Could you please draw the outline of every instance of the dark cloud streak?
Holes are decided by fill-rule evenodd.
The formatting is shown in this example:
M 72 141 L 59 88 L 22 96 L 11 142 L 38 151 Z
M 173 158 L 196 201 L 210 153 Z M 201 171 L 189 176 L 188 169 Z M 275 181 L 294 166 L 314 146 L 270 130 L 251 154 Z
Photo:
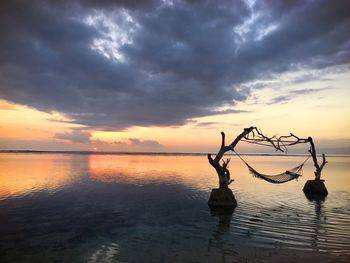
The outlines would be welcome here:
M 129 140 L 131 144 L 131 146 L 141 147 L 155 149 L 159 148 L 163 148 L 164 146 L 157 141 L 155 140 L 142 140 L 135 138 L 129 138 Z
M 72 131 L 68 132 L 60 133 L 56 133 L 54 137 L 56 139 L 58 139 L 68 141 L 75 143 L 81 143 L 83 144 L 90 143 L 90 139 L 91 135 L 90 133 L 80 129 L 73 129 Z
M 319 92 L 333 89 L 333 88 L 329 86 L 330 87 L 318 88 L 309 88 L 294 90 L 292 90 L 288 92 L 284 95 L 280 95 L 273 98 L 267 103 L 266 102 L 267 105 L 280 104 L 285 104 L 289 102 L 291 100 L 297 97 L 310 94 L 319 93 Z

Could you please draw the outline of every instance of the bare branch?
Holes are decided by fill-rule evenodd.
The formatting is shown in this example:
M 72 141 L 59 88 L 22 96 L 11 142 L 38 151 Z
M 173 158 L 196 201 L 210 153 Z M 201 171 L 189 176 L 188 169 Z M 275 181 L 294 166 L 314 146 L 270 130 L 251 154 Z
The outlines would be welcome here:
M 241 134 L 237 136 L 235 140 L 233 140 L 231 144 L 228 146 L 225 145 L 225 133 L 221 131 L 221 145 L 219 150 L 214 159 L 212 158 L 211 154 L 208 154 L 208 160 L 210 164 L 214 167 L 219 177 L 219 182 L 220 188 L 226 188 L 233 180 L 230 179 L 230 173 L 228 169 L 228 164 L 229 166 L 230 159 L 222 160 L 223 157 L 223 156 L 227 151 L 234 150 L 234 148 L 238 143 L 240 140 L 246 136 L 255 129 L 257 128 L 253 127 L 248 127 L 250 128 L 245 128 Z M 220 161 L 221 159 L 222 161 L 222 165 L 221 166 Z
M 221 132 L 222 139 L 221 148 L 224 148 L 225 146 L 225 133 L 223 132 Z
M 327 162 L 323 153 L 323 161 L 321 165 L 318 164 L 316 150 L 313 141 L 311 137 L 305 138 L 300 138 L 292 133 L 289 135 L 285 135 L 279 136 L 275 135 L 271 137 L 264 135 L 260 129 L 254 128 L 251 133 L 246 134 L 242 140 L 243 141 L 249 143 L 273 147 L 276 151 L 285 152 L 287 151 L 289 146 L 305 143 L 310 143 L 310 147 L 309 152 L 312 157 L 315 168 L 315 176 L 318 181 L 321 176 L 321 172 L 324 166 Z
M 245 128 L 243 132 L 238 136 L 236 138 L 229 146 L 230 150 L 233 150 L 234 148 L 242 138 L 244 138 L 255 129 L 258 129 L 255 127 L 248 127 L 250 128 Z
M 251 135 L 249 134 L 245 136 L 243 141 L 250 143 L 273 147 L 277 151 L 283 152 L 287 151 L 287 147 L 290 146 L 301 143 L 307 143 L 309 139 L 303 139 L 298 137 L 291 133 L 289 134 L 291 135 L 285 135 L 277 137 L 277 135 L 275 135 L 271 137 L 269 137 L 263 134 L 261 130 L 257 128 L 256 128 L 252 131 Z
M 323 152 L 322 157 L 322 164 L 320 166 L 320 171 L 322 171 L 322 170 L 326 163 L 327 165 L 328 161 L 326 161 L 325 155 Z
M 313 141 L 311 137 L 305 138 L 300 138 L 292 133 L 288 135 L 284 135 L 280 136 L 274 135 L 270 137 L 264 134 L 261 130 L 256 127 L 252 126 L 244 129 L 242 133 L 235 138 L 230 145 L 226 146 L 225 143 L 225 133 L 221 131 L 221 146 L 219 150 L 214 159 L 208 153 L 208 159 L 210 164 L 215 168 L 217 172 L 219 177 L 220 187 L 226 187 L 233 180 L 230 180 L 230 174 L 228 169 L 228 165 L 231 159 L 223 160 L 222 159 L 224 154 L 228 151 L 233 150 L 240 140 L 245 142 L 255 144 L 272 147 L 277 151 L 286 152 L 290 146 L 305 143 L 310 143 L 310 147 L 309 151 L 312 157 L 314 165 L 316 169 L 315 174 L 316 179 L 319 180 L 321 175 L 321 171 L 327 162 L 323 153 L 323 160 L 321 165 L 318 164 L 316 152 L 315 147 Z M 222 162 L 222 166 L 220 163 L 220 159 Z
M 232 159 L 228 158 L 227 158 L 225 163 L 225 160 L 221 160 L 223 161 L 223 166 L 222 164 L 223 168 L 227 169 L 230 161 Z

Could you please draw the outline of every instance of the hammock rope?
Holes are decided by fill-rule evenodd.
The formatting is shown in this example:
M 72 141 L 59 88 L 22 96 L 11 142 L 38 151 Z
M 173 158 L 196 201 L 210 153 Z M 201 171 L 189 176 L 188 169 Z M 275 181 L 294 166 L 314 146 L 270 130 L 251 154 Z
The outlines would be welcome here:
M 257 171 L 244 160 L 237 152 L 232 149 L 235 154 L 245 163 L 249 170 L 249 171 L 253 176 L 271 183 L 278 184 L 287 182 L 296 179 L 301 176 L 302 176 L 302 169 L 304 165 L 308 160 L 311 156 L 310 155 L 298 166 L 294 168 L 287 170 L 284 172 L 279 174 L 273 175 L 269 175 L 263 174 Z

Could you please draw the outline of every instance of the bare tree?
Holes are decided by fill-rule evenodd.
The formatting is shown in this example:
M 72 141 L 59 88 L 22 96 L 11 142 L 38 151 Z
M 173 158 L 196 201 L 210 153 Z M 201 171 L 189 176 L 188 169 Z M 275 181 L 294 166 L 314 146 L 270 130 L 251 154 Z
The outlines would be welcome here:
M 315 179 L 320 181 L 321 175 L 322 170 L 327 162 L 324 153 L 322 155 L 322 162 L 320 166 L 318 163 L 315 147 L 313 141 L 311 137 L 308 137 L 308 141 L 310 144 L 311 145 L 309 151 L 311 155 L 313 160 L 314 166 L 316 170 L 314 173 L 315 175 Z
M 303 143 L 309 143 L 310 145 L 309 153 L 311 154 L 313 161 L 315 169 L 314 175 L 315 173 L 315 180 L 320 180 L 322 170 L 327 162 L 324 153 L 322 155 L 322 162 L 319 166 L 315 146 L 312 137 L 304 138 L 300 138 L 294 134 L 290 133 L 290 135 L 276 136 L 269 137 L 263 134 L 259 129 L 255 127 L 250 134 L 245 135 L 243 139 L 245 142 L 262 145 L 274 147 L 276 151 L 280 151 L 283 152 L 287 151 L 287 147 Z
M 255 129 L 257 128 L 253 127 L 248 127 L 250 128 L 245 128 L 243 132 L 239 135 L 236 138 L 230 145 L 226 146 L 225 143 L 225 133 L 221 131 L 221 146 L 219 150 L 214 159 L 212 158 L 211 154 L 208 154 L 208 159 L 210 164 L 213 166 L 217 173 L 219 178 L 219 188 L 228 188 L 228 185 L 233 181 L 230 177 L 230 173 L 228 169 L 228 165 L 231 159 L 227 159 L 226 161 L 223 160 L 222 164 L 220 164 L 221 158 L 222 160 L 224 154 L 228 151 L 233 150 L 240 140 L 246 136 Z
M 256 127 L 252 126 L 248 128 L 245 128 L 241 134 L 237 136 L 235 140 L 229 145 L 225 146 L 225 133 L 221 131 L 221 147 L 213 160 L 211 154 L 208 154 L 208 158 L 209 162 L 215 169 L 218 175 L 219 179 L 219 189 L 227 188 L 230 183 L 234 181 L 234 180 L 230 178 L 230 173 L 228 167 L 230 159 L 223 160 L 222 158 L 227 151 L 233 150 L 240 140 L 245 142 L 255 144 L 273 147 L 277 151 L 283 152 L 287 151 L 287 147 L 289 147 L 298 144 L 306 143 L 310 143 L 310 147 L 309 152 L 311 154 L 315 168 L 316 168 L 315 175 L 315 180 L 320 180 L 321 172 L 323 168 L 327 162 L 323 153 L 322 156 L 323 160 L 320 166 L 318 162 L 315 148 L 314 143 L 311 137 L 306 138 L 300 138 L 294 134 L 279 136 L 276 135 L 269 137 L 263 134 L 261 130 Z

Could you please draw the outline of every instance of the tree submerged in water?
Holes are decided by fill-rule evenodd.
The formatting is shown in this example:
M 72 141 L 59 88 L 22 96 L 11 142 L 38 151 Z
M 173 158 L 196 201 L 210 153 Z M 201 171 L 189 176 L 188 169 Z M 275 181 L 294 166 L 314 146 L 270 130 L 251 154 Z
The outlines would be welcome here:
M 306 194 L 317 194 L 325 196 L 329 193 L 328 192 L 321 178 L 321 173 L 323 168 L 327 162 L 324 154 L 322 154 L 322 162 L 319 166 L 313 140 L 310 136 L 306 139 L 300 138 L 293 134 L 276 137 L 276 135 L 269 137 L 263 134 L 258 128 L 252 126 L 246 129 L 233 140 L 231 144 L 227 145 L 225 143 L 225 133 L 221 131 L 221 146 L 214 159 L 209 153 L 208 155 L 208 160 L 211 166 L 215 169 L 219 179 L 219 189 L 213 189 L 208 202 L 210 206 L 236 206 L 236 201 L 232 192 L 228 187 L 234 180 L 230 178 L 230 173 L 228 167 L 230 160 L 228 157 L 225 161 L 223 158 L 224 154 L 229 151 L 234 151 L 235 146 L 242 140 L 244 142 L 273 147 L 277 151 L 284 152 L 288 150 L 286 148 L 297 144 L 310 143 L 310 147 L 309 152 L 313 160 L 315 168 L 315 180 L 308 180 L 303 189 Z M 283 183 L 297 178 L 301 175 L 301 171 L 303 166 L 309 157 L 300 165 L 290 170 L 275 176 L 265 175 L 258 172 L 247 163 L 236 153 L 248 167 L 250 172 L 255 176 L 271 183 Z
M 290 133 L 290 135 L 276 136 L 269 137 L 263 134 L 259 129 L 255 127 L 251 134 L 244 135 L 243 141 L 250 143 L 261 145 L 269 146 L 275 148 L 276 151 L 282 152 L 286 152 L 288 147 L 295 146 L 293 145 L 308 143 L 310 144 L 309 153 L 312 158 L 315 169 L 315 181 L 321 180 L 321 173 L 324 167 L 327 163 L 324 152 L 322 155 L 322 163 L 320 164 L 318 163 L 316 149 L 312 137 L 304 138 L 300 138 L 294 134 Z
M 212 158 L 211 154 L 208 154 L 208 159 L 211 166 L 213 166 L 217 173 L 219 180 L 219 188 L 224 189 L 228 188 L 228 185 L 233 181 L 230 177 L 230 173 L 228 169 L 228 165 L 231 159 L 223 160 L 222 159 L 225 153 L 229 151 L 234 150 L 235 147 L 241 139 L 242 139 L 255 129 L 255 127 L 248 127 L 250 128 L 245 128 L 243 132 L 239 135 L 236 138 L 230 145 L 226 146 L 225 143 L 225 133 L 221 131 L 221 146 L 219 150 L 214 159 Z M 220 164 L 221 159 L 223 164 Z
M 229 166 L 230 159 L 223 160 L 222 159 L 225 153 L 231 150 L 233 150 L 240 140 L 250 133 L 255 127 L 251 127 L 249 128 L 245 128 L 243 132 L 239 135 L 236 138 L 230 145 L 225 145 L 225 133 L 221 131 L 221 146 L 214 159 L 211 155 L 212 154 L 208 154 L 209 163 L 213 166 L 217 173 L 219 180 L 219 189 L 212 189 L 212 191 L 209 199 L 208 204 L 211 208 L 224 207 L 229 207 L 233 208 L 237 206 L 236 200 L 231 190 L 228 186 L 233 180 L 230 177 L 230 173 L 228 169 L 228 164 Z M 222 165 L 220 162 L 222 160 Z

